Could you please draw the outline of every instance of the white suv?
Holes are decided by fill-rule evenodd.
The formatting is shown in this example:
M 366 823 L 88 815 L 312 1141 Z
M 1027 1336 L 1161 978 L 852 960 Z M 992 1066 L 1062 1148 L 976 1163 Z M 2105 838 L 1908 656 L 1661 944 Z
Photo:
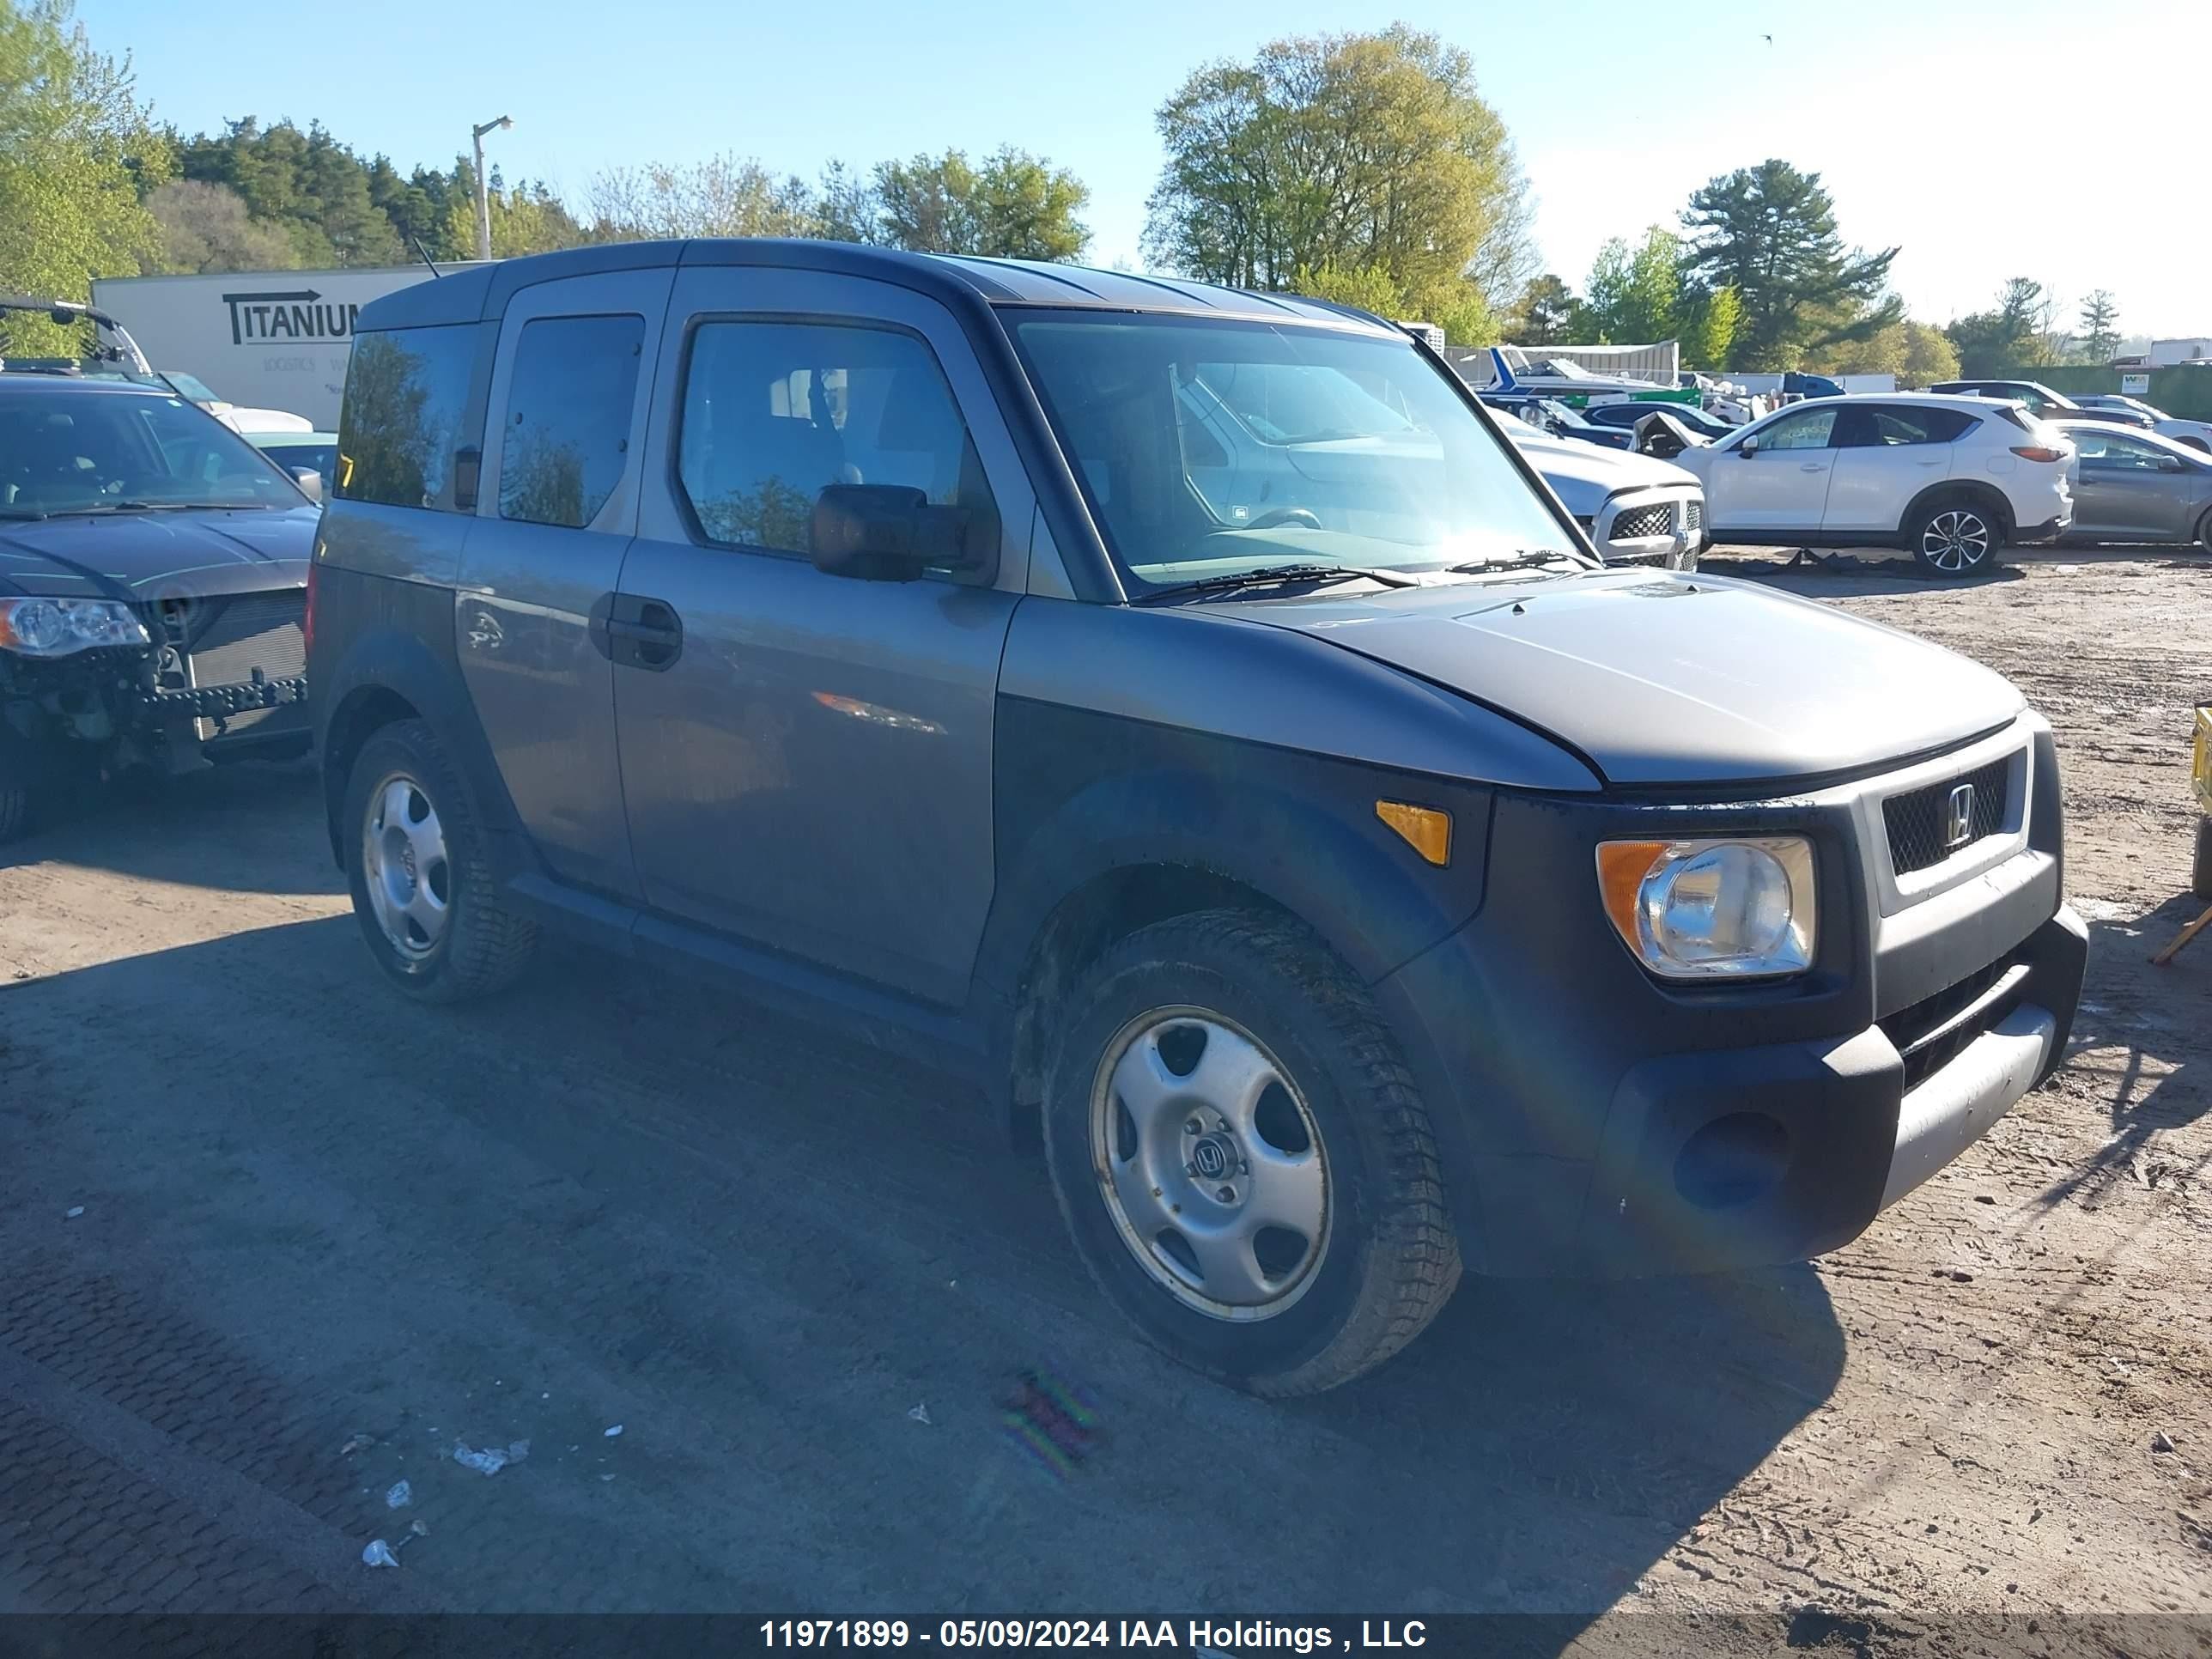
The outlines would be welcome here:
M 2003 545 L 2051 541 L 2070 526 L 2075 450 L 2062 434 L 2033 417 L 2019 403 L 1976 397 L 1929 394 L 1860 395 L 1808 400 L 1788 406 L 1714 445 L 1687 449 L 1674 460 L 1705 484 L 1708 533 L 1715 543 L 1796 545 L 1810 542 L 1901 547 L 1929 568 L 1948 574 L 1992 568 Z

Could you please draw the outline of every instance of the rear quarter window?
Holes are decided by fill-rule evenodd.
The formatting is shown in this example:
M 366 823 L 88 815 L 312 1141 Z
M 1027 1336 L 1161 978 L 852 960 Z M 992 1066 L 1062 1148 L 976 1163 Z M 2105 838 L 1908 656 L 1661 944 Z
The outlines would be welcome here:
M 456 449 L 472 441 L 461 432 L 479 331 L 472 324 L 376 331 L 357 335 L 350 354 L 341 421 L 336 495 L 342 499 L 416 508 L 454 511 L 450 483 Z

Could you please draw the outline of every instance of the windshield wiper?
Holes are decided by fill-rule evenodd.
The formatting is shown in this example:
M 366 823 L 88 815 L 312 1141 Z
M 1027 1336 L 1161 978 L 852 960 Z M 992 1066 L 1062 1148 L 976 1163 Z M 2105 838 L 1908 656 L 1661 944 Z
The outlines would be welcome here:
M 1582 566 L 1581 556 L 1562 550 L 1539 550 L 1503 557 L 1471 562 L 1448 567 L 1450 574 L 1474 574 L 1534 568 L 1564 560 Z
M 82 507 L 52 509 L 47 516 L 68 516 L 103 514 L 169 511 L 264 509 L 271 504 L 255 501 L 157 501 L 125 499 L 89 503 Z
M 1283 583 L 1370 580 L 1381 585 L 1395 587 L 1420 586 L 1419 579 L 1402 572 L 1318 564 L 1283 564 L 1200 579 L 1154 590 L 1139 597 L 1135 603 L 1148 604 L 1169 598 L 1211 592 L 1224 592 L 1248 586 Z

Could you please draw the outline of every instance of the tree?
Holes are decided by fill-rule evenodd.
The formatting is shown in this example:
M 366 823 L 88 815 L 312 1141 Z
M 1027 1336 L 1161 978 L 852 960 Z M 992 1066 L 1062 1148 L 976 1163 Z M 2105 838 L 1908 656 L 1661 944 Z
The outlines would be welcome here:
M 185 274 L 295 269 L 300 261 L 291 241 L 279 228 L 252 219 L 244 199 L 228 187 L 200 180 L 179 179 L 161 185 L 148 196 L 144 205 L 158 224 L 161 237 L 161 264 L 164 271 Z
M 874 173 L 876 240 L 913 251 L 1053 261 L 1075 258 L 1087 245 L 1090 233 L 1074 216 L 1090 199 L 1087 189 L 1066 169 L 1054 169 L 1046 160 L 1004 146 L 975 168 L 959 150 L 879 164 Z
M 1290 287 L 1297 295 L 1352 307 L 1392 320 L 1416 320 L 1401 315 L 1405 309 L 1404 296 L 1388 271 L 1376 264 L 1349 269 L 1329 264 L 1315 270 L 1303 266 L 1294 274 Z
M 495 166 L 491 171 L 486 203 L 493 258 L 518 257 L 581 245 L 591 238 L 548 185 L 536 180 L 509 189 Z M 459 258 L 474 258 L 477 246 L 473 164 L 457 159 L 452 187 L 444 192 L 444 215 L 435 242 Z
M 1601 248 L 1586 284 L 1586 294 L 1577 320 L 1581 329 L 1595 343 L 1649 343 L 1677 337 L 1680 239 L 1656 225 L 1647 231 L 1644 241 L 1632 251 L 1624 239 L 1612 239 Z
M 741 159 L 725 154 L 696 163 L 610 169 L 595 177 L 589 191 L 595 237 L 600 240 L 755 236 L 811 236 L 817 232 L 818 222 L 812 191 L 797 176 L 775 177 L 755 158 Z
M 1568 285 L 1557 275 L 1546 273 L 1532 279 L 1525 287 L 1507 323 L 1518 343 L 1533 346 L 1566 343 L 1570 339 L 1579 302 Z
M 1902 325 L 1905 337 L 1903 368 L 1899 372 L 1900 385 L 1919 387 L 1958 379 L 1962 370 L 1959 356 L 1942 329 L 1909 319 Z
M 1954 320 L 1945 331 L 1960 359 L 1963 373 L 1971 379 L 1996 375 L 2013 368 L 2041 366 L 2053 356 L 2048 337 L 2053 307 L 2041 284 L 2026 277 L 2014 277 L 2002 285 L 1995 310 L 1971 314 Z
M 226 121 L 223 133 L 177 139 L 179 173 L 187 180 L 222 185 L 241 198 L 255 222 L 281 229 L 294 248 L 293 266 L 362 266 L 391 264 L 403 257 L 400 231 L 375 194 L 374 168 L 316 122 L 303 129 L 287 118 L 264 127 L 255 116 Z
M 1899 319 L 1901 304 L 1881 296 L 1897 248 L 1869 252 L 1845 248 L 1836 226 L 1832 201 L 1817 173 L 1805 173 L 1780 159 L 1714 179 L 1693 194 L 1682 221 L 1690 235 L 1685 275 L 1708 291 L 1726 285 L 1737 290 L 1742 317 L 1734 351 L 1735 367 L 1765 370 L 1794 368 L 1806 349 L 1870 337 Z
M 1490 306 L 1510 305 L 1531 273 L 1527 192 L 1501 119 L 1477 94 L 1470 56 L 1433 36 L 1399 26 L 1377 33 L 1289 38 L 1267 45 L 1249 64 L 1220 60 L 1195 71 L 1157 112 L 1168 160 L 1148 203 L 1145 247 L 1158 262 L 1193 276 L 1246 288 L 1281 289 L 1300 270 L 1382 269 L 1405 295 L 1425 295 L 1466 276 Z
M 1891 325 L 1866 339 L 1832 347 L 1808 360 L 1808 365 L 1817 372 L 1832 374 L 1892 374 L 1901 387 L 1919 387 L 1959 377 L 1960 357 L 1942 331 L 1907 319 Z
M 1685 367 L 1708 371 L 1725 370 L 1731 365 L 1734 343 L 1741 325 L 1742 309 L 1740 295 L 1732 285 L 1724 285 L 1711 291 L 1687 289 L 1678 302 L 1678 331 Z
M 2100 289 L 2093 291 L 2083 300 L 2079 316 L 2081 349 L 2091 362 L 2100 365 L 2108 364 L 2116 354 L 2118 343 L 2117 302 L 2110 291 Z
M 92 276 L 136 274 L 159 263 L 162 230 L 140 201 L 142 190 L 160 186 L 170 174 L 171 152 L 137 100 L 131 64 L 96 54 L 67 0 L 0 0 L 0 289 L 37 296 L 84 300 Z M 70 352 L 50 324 L 19 314 L 0 330 L 0 343 L 28 354 Z

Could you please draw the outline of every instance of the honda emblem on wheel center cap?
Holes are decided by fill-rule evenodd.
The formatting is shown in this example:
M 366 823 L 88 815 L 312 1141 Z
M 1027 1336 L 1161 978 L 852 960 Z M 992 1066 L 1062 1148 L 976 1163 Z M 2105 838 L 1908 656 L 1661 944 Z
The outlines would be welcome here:
M 1208 1181 L 1218 1180 L 1229 1173 L 1233 1163 L 1231 1150 L 1218 1135 L 1209 1135 L 1200 1139 L 1192 1148 L 1191 1164 L 1197 1175 Z

